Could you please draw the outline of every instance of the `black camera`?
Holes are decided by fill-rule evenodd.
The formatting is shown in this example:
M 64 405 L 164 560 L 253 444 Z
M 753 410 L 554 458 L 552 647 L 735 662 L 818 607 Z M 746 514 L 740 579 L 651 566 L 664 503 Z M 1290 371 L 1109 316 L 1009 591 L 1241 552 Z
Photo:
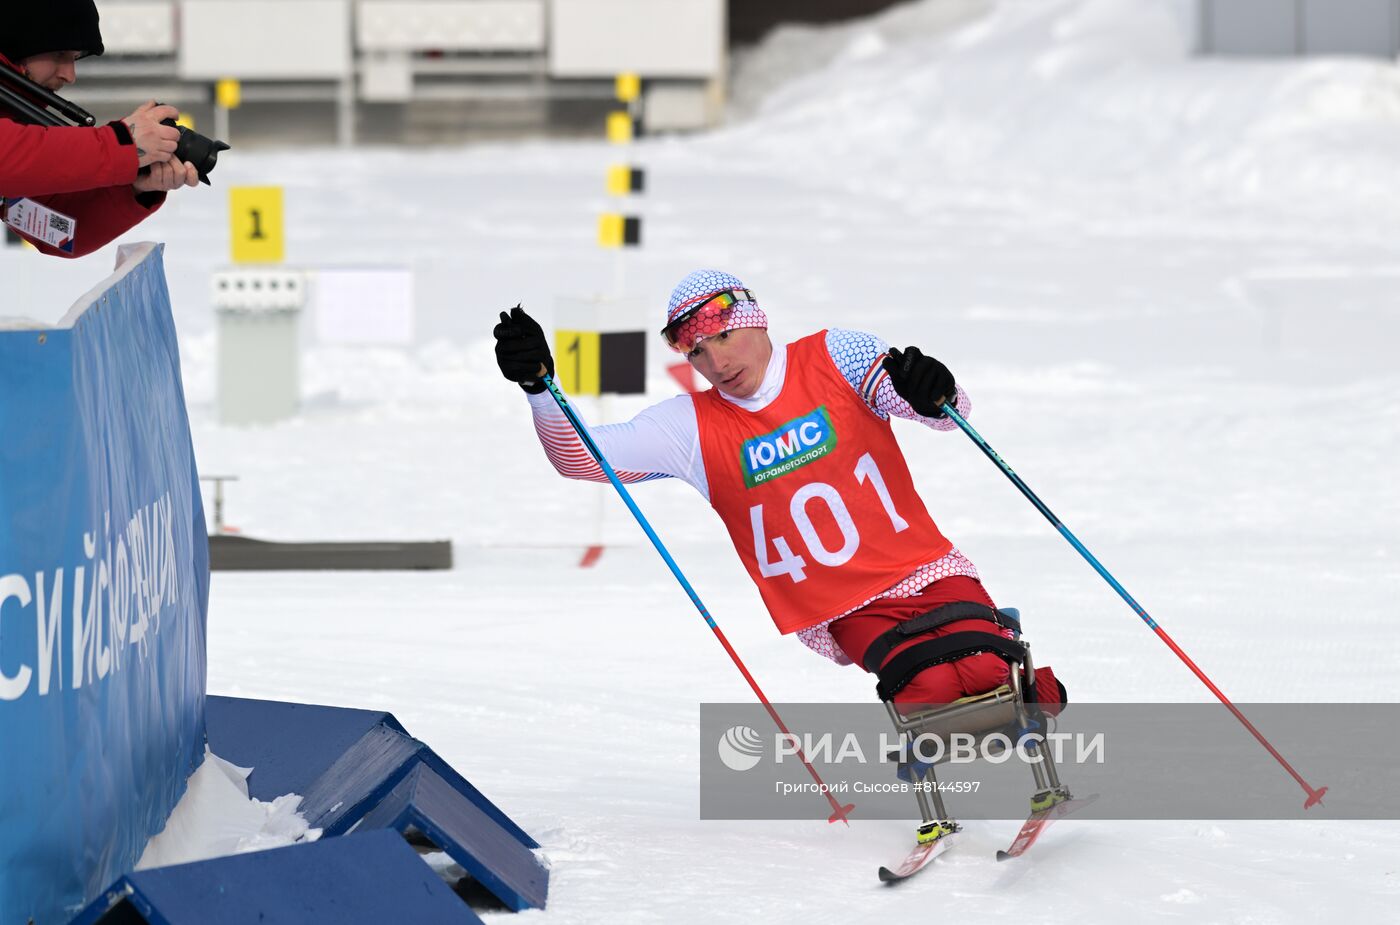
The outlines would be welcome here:
M 216 167 L 219 152 L 230 149 L 230 145 L 220 140 L 211 139 L 183 126 L 178 125 L 174 119 L 165 119 L 161 124 L 176 127 L 180 135 L 174 157 L 184 162 L 194 165 L 201 182 L 210 185 L 208 174 Z

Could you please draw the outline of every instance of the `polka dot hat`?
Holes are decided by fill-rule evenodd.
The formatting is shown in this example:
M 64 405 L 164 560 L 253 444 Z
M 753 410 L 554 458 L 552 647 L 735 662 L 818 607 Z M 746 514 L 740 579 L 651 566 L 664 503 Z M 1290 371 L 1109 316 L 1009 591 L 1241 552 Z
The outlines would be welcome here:
M 687 350 L 697 338 L 712 336 L 723 331 L 745 328 L 768 328 L 767 318 L 749 292 L 749 298 L 737 301 L 720 312 L 705 311 L 685 320 L 672 333 L 677 343 Z M 738 278 L 718 270 L 702 269 L 690 273 L 673 289 L 667 309 L 667 328 L 686 313 L 718 293 L 730 290 L 749 290 Z

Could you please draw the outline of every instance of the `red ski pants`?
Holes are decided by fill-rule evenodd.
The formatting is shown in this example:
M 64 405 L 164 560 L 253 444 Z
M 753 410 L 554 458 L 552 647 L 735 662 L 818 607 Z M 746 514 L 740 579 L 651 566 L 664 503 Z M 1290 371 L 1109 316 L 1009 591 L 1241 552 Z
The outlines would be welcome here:
M 857 664 L 861 664 L 866 650 L 875 639 L 899 623 L 953 602 L 974 602 L 996 607 L 979 580 L 964 576 L 951 576 L 931 583 L 916 596 L 897 599 L 880 599 L 830 624 L 829 631 L 843 651 Z M 1009 666 L 999 655 L 982 653 L 926 668 L 893 697 L 896 704 L 940 704 L 992 690 L 1009 681 Z M 988 621 L 975 619 L 953 621 L 931 633 L 916 637 L 895 648 L 886 659 L 886 663 L 898 653 L 922 641 L 962 631 L 988 632 Z M 1062 703 L 1060 688 L 1050 668 L 1043 667 L 1036 670 L 1036 691 L 1039 702 L 1054 704 Z M 1011 637 L 1010 630 L 1002 630 L 1003 635 Z

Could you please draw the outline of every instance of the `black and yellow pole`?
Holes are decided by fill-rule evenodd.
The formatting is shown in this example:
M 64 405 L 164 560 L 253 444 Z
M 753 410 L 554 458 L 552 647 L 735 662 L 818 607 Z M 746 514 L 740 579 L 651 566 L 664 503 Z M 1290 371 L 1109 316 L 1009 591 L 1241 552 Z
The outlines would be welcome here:
M 598 240 L 602 247 L 617 249 L 640 246 L 642 239 L 641 216 L 624 214 L 626 197 L 643 193 L 645 189 L 645 172 L 631 163 L 631 144 L 640 126 L 641 80 L 636 73 L 622 73 L 615 78 L 615 98 L 627 106 L 609 113 L 606 125 L 608 141 L 622 149 L 625 162 L 609 166 L 606 179 L 606 191 L 616 199 L 615 210 L 599 217 Z M 623 258 L 620 251 L 616 259 L 615 295 L 621 297 L 625 290 Z
M 606 123 L 606 137 L 622 153 L 622 162 L 609 165 L 604 186 L 613 203 L 609 211 L 598 218 L 598 244 L 614 251 L 615 276 L 611 298 L 595 299 L 586 313 L 591 320 L 583 323 L 569 323 L 562 314 L 555 332 L 556 381 L 571 395 L 598 395 L 599 418 L 607 421 L 609 395 L 645 393 L 646 384 L 646 333 L 642 330 L 628 330 L 628 322 L 602 314 L 615 315 L 626 294 L 624 249 L 642 245 L 642 221 L 639 215 L 626 213 L 629 198 L 645 192 L 645 171 L 632 163 L 631 146 L 640 129 L 642 80 L 637 73 L 623 73 L 616 76 L 614 96 L 626 106 L 609 112 Z M 595 522 L 595 542 L 587 547 L 580 565 L 587 568 L 597 562 L 603 551 L 605 497 L 601 492 Z

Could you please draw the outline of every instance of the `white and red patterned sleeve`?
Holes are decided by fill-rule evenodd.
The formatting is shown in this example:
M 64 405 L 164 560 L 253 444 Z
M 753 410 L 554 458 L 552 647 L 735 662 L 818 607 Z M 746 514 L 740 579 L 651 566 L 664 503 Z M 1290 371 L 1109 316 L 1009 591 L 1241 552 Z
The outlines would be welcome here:
M 904 398 L 897 394 L 882 364 L 889 351 L 889 344 L 877 336 L 862 332 L 839 329 L 829 329 L 825 338 L 828 351 L 838 369 L 851 386 L 882 420 L 893 416 L 917 422 L 937 430 L 954 430 L 957 425 L 949 418 L 926 417 L 916 413 Z M 960 416 L 969 417 L 971 410 L 970 399 L 962 387 L 957 385 L 954 406 Z
M 621 481 L 628 484 L 672 477 L 683 479 L 708 498 L 708 489 L 699 448 L 698 428 L 693 403 L 688 395 L 681 395 L 646 408 L 629 422 L 587 426 L 592 438 Z M 550 394 L 543 392 L 529 397 L 535 430 L 550 461 L 560 474 L 571 479 L 606 482 L 607 478 Z

